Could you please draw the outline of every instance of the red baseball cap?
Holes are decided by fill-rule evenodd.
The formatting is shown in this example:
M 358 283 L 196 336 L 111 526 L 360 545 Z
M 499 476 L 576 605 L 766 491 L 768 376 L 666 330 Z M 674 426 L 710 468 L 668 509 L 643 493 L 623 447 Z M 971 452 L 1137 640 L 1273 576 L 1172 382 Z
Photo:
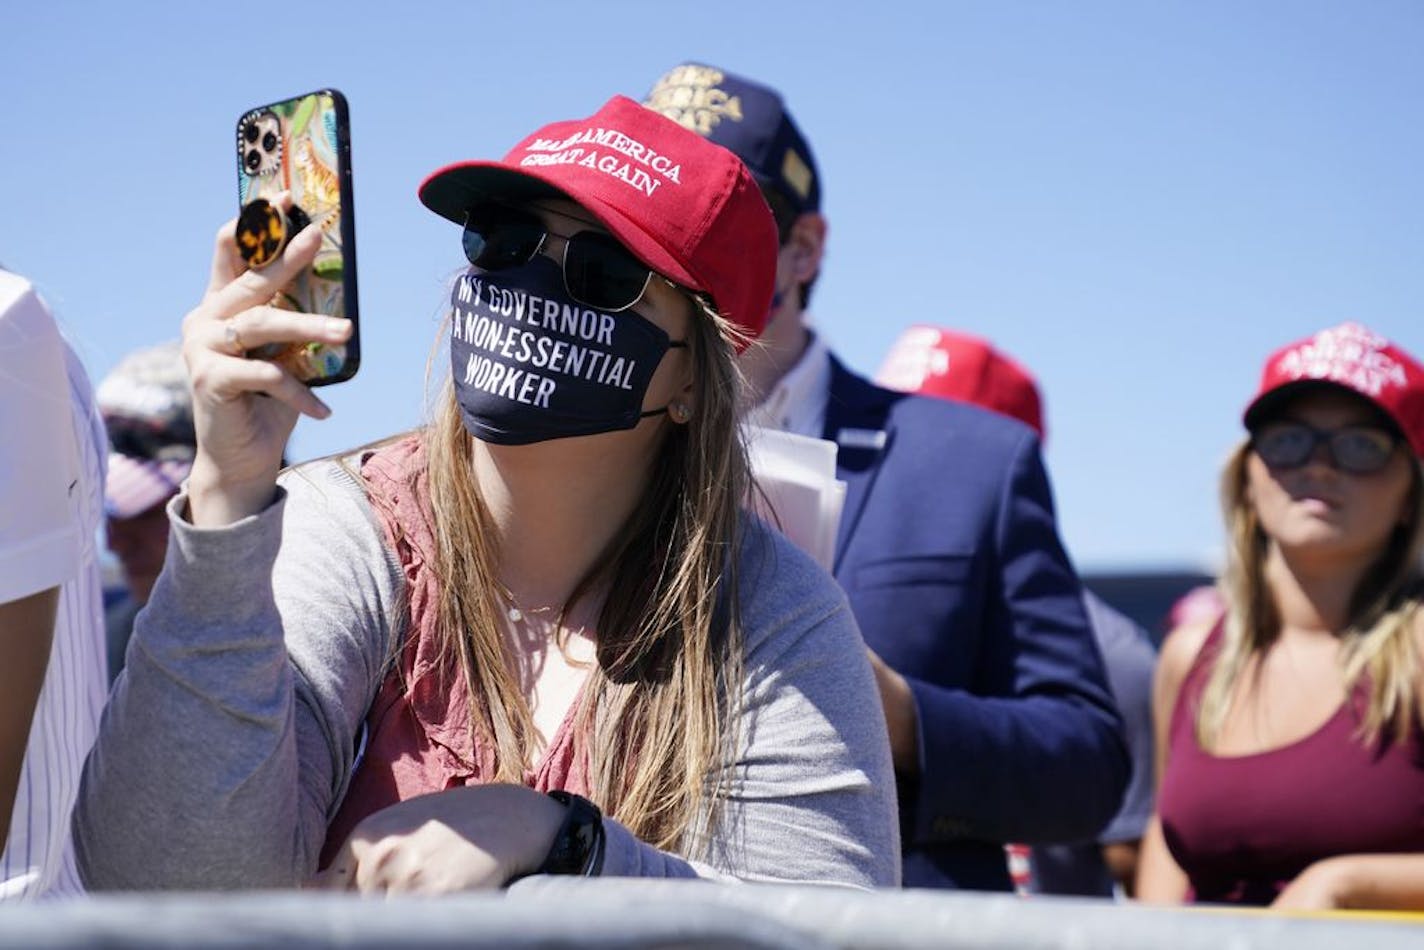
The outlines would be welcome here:
M 1249 430 L 1276 410 L 1288 396 L 1310 387 L 1335 386 L 1361 395 L 1385 413 L 1401 431 L 1416 456 L 1424 457 L 1424 366 L 1401 349 L 1361 324 L 1351 322 L 1330 328 L 1274 352 L 1266 363 L 1258 391 L 1242 417 Z
M 753 339 L 762 332 L 770 309 L 778 249 L 777 233 L 772 215 L 752 176 L 736 155 L 624 96 L 614 96 L 589 118 L 552 123 L 530 134 L 499 161 L 463 161 L 436 171 L 421 184 L 418 196 L 429 209 L 462 226 L 468 209 L 480 200 L 564 196 L 583 206 L 641 261 L 681 285 L 709 294 L 720 312 Z
M 1041 438 L 1046 436 L 1040 395 L 1034 379 L 1022 366 L 981 338 L 945 329 L 924 325 L 915 325 L 903 332 L 886 356 L 876 380 L 887 388 L 971 403 L 1019 420 L 1033 428 Z

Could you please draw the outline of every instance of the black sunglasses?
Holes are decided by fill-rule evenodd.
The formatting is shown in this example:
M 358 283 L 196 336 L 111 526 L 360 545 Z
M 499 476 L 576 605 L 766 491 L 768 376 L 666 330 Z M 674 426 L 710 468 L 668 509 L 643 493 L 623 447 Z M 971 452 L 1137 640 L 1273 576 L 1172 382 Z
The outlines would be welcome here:
M 562 266 L 565 288 L 573 299 L 590 307 L 612 313 L 629 309 L 641 299 L 654 273 L 610 235 L 595 230 L 583 230 L 567 236 L 550 230 L 538 215 L 522 209 L 488 203 L 474 206 L 467 212 L 462 240 L 465 255 L 471 264 L 490 272 L 518 266 L 529 262 L 539 252 L 550 234 L 565 240 Z
M 1263 424 L 1251 436 L 1252 448 L 1265 464 L 1273 469 L 1286 470 L 1302 467 L 1310 460 L 1319 444 L 1324 443 L 1327 448 L 1327 456 L 1334 467 L 1347 473 L 1365 475 L 1379 472 L 1389 463 L 1399 442 L 1399 436 L 1375 426 L 1359 425 L 1345 426 L 1330 430 L 1321 430 L 1299 421 L 1277 421 Z
M 111 448 L 116 453 L 138 459 L 156 461 L 180 461 L 191 462 L 196 454 L 196 441 L 191 422 L 176 421 L 172 424 L 163 426 L 123 417 L 108 417 L 104 421 Z

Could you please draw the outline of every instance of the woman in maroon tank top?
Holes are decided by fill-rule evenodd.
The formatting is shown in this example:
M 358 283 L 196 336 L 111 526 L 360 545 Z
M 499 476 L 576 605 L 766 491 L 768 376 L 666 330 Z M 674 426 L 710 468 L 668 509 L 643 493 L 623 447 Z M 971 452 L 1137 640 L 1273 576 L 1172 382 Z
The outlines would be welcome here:
M 1176 630 L 1164 644 L 1154 689 L 1160 809 L 1145 837 L 1137 889 L 1143 900 L 1267 904 L 1287 908 L 1424 908 L 1424 755 L 1419 716 L 1424 619 L 1421 556 L 1424 542 L 1424 365 L 1363 326 L 1345 324 L 1279 350 L 1267 362 L 1259 391 L 1243 417 L 1249 435 L 1224 468 L 1222 495 L 1230 542 L 1221 619 Z

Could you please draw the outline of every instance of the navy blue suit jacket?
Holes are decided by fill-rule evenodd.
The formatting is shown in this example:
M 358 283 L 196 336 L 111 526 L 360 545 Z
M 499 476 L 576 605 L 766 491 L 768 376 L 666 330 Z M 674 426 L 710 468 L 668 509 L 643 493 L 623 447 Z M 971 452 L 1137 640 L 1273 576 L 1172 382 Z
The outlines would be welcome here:
M 848 484 L 834 573 L 846 592 L 867 644 L 910 682 L 918 712 L 920 776 L 899 779 L 905 886 L 1010 889 L 1002 843 L 1091 840 L 1116 812 L 1128 779 L 1129 763 L 1118 716 L 1081 600 L 1081 586 L 1057 535 L 1050 488 L 1032 429 L 974 406 L 887 391 L 847 371 L 834 357 L 825 438 L 839 443 L 838 476 Z

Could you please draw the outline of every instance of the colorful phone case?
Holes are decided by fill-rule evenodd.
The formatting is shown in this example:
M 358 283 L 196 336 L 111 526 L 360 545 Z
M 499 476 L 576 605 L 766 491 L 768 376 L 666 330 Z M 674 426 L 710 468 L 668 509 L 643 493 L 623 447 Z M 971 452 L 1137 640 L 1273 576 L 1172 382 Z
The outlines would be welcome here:
M 273 304 L 298 311 L 348 317 L 355 325 L 347 345 L 295 344 L 256 351 L 252 355 L 275 360 L 309 385 L 326 385 L 352 378 L 359 364 L 359 335 L 348 110 L 344 97 L 335 89 L 326 89 L 251 110 L 237 122 L 237 153 L 239 208 L 260 197 L 274 202 L 280 193 L 290 190 L 293 204 L 323 235 L 321 247 L 310 270 L 298 276 Z

